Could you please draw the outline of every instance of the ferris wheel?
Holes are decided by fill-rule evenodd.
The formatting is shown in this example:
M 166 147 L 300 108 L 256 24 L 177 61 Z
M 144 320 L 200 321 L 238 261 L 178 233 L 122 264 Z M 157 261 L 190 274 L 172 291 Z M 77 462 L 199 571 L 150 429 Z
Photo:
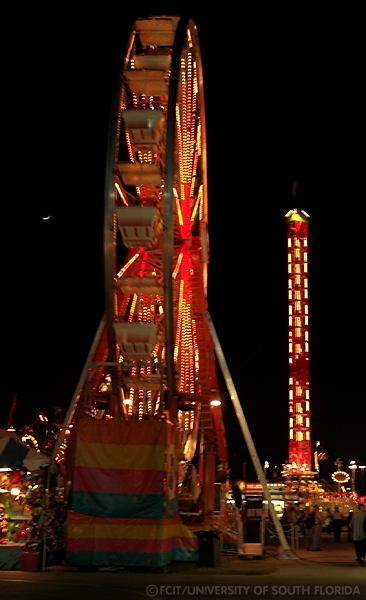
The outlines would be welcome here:
M 203 504 L 212 506 L 212 484 L 216 481 L 218 465 L 227 468 L 227 452 L 217 379 L 213 344 L 207 320 L 208 216 L 206 130 L 202 64 L 196 27 L 193 21 L 174 17 L 153 17 L 136 21 L 129 39 L 110 134 L 106 173 L 104 238 L 106 316 L 98 331 L 66 420 L 66 426 L 74 422 L 81 410 L 96 418 L 143 419 L 165 417 L 176 423 L 179 430 L 178 458 L 184 466 L 198 457 L 197 470 L 207 492 Z

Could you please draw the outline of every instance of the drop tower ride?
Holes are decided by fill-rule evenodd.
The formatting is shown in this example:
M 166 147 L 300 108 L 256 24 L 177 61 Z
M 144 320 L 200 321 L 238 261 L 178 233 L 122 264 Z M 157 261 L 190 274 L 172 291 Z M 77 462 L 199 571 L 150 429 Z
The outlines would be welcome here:
M 308 228 L 309 216 L 305 211 L 294 208 L 285 215 L 287 227 L 288 265 L 288 316 L 289 388 L 289 471 L 295 475 L 311 475 L 312 469 L 310 406 L 310 378 L 309 355 L 309 307 L 308 264 Z

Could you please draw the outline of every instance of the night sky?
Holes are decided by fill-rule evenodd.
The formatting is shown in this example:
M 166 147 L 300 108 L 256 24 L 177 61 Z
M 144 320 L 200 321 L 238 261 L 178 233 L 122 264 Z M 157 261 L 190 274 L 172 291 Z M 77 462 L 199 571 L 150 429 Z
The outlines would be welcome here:
M 203 59 L 206 100 L 208 150 L 209 220 L 211 259 L 209 275 L 209 308 L 261 459 L 280 465 L 286 460 L 288 447 L 286 230 L 284 216 L 291 207 L 303 208 L 310 214 L 309 247 L 311 384 L 313 441 L 320 439 L 331 458 L 320 466 L 324 473 L 332 471 L 336 457 L 366 463 L 365 422 L 365 279 L 364 188 L 365 95 L 360 75 L 361 61 L 357 34 L 349 40 L 347 17 L 340 27 L 328 27 L 307 15 L 287 15 L 286 25 L 280 14 L 275 28 L 269 14 L 238 20 L 215 13 L 208 18 L 192 13 L 198 27 Z M 19 393 L 15 420 L 18 427 L 32 420 L 41 408 L 58 404 L 66 411 L 103 310 L 103 191 L 107 132 L 111 99 L 131 25 L 138 15 L 125 13 L 122 7 L 108 15 L 89 14 L 82 18 L 63 13 L 55 26 L 26 28 L 26 18 L 19 29 L 19 46 L 12 56 L 6 95 L 14 118 L 9 154 L 14 172 L 11 176 L 9 236 L 3 255 L 6 286 L 3 337 L 3 383 L 1 387 L 1 427 L 6 426 L 7 412 L 14 392 Z M 233 470 L 239 474 L 241 462 L 251 463 L 228 400 L 224 410 Z M 292 181 L 298 180 L 298 199 L 291 198 Z

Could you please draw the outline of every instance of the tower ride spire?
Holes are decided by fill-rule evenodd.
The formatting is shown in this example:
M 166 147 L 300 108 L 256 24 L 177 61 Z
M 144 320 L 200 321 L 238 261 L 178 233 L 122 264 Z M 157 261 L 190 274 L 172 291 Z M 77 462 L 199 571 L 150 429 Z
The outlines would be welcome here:
M 287 223 L 288 269 L 288 316 L 289 380 L 289 463 L 290 473 L 302 475 L 311 474 L 312 468 L 310 409 L 310 378 L 309 355 L 309 312 L 308 257 L 308 228 L 309 216 L 305 211 L 294 208 L 284 215 Z

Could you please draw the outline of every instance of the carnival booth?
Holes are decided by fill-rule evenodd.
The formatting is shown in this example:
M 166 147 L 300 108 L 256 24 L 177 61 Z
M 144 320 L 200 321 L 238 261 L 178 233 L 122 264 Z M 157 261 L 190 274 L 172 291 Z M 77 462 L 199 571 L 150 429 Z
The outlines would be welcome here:
M 49 458 L 43 454 L 25 445 L 19 436 L 10 431 L 0 430 L 0 569 L 7 570 L 27 567 L 35 570 L 40 562 L 40 554 L 43 533 L 42 528 L 42 515 L 44 510 L 46 479 L 45 468 L 49 462 Z M 33 559 L 29 554 L 34 555 Z
M 264 554 L 264 534 L 265 514 L 263 500 L 263 493 L 260 484 L 252 484 L 252 489 L 249 488 L 250 484 L 247 484 L 244 497 L 244 503 L 242 509 L 242 539 L 239 545 L 239 558 L 263 558 Z

